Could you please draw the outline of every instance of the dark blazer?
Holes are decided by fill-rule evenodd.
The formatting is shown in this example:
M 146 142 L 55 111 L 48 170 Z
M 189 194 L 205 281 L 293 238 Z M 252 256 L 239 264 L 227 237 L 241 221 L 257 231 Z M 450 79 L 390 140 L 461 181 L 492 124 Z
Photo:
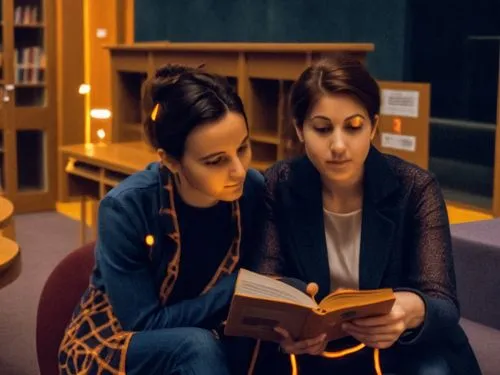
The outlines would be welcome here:
M 446 206 L 436 179 L 427 171 L 396 157 L 383 154 L 372 147 L 365 163 L 362 227 L 360 250 L 359 281 L 360 289 L 389 287 L 399 290 L 409 290 L 421 295 L 426 305 L 425 321 L 419 330 L 400 339 L 400 344 L 417 345 L 428 343 L 442 343 L 452 367 L 458 369 L 452 373 L 476 374 L 480 372 L 476 360 L 463 331 L 458 324 L 460 314 L 456 292 L 450 232 Z M 316 282 L 319 286 L 318 301 L 330 292 L 330 280 L 323 219 L 321 180 L 318 172 L 306 156 L 297 159 L 277 163 L 266 172 L 267 196 L 269 218 L 266 228 L 266 239 L 257 270 L 263 273 L 297 278 L 307 282 Z

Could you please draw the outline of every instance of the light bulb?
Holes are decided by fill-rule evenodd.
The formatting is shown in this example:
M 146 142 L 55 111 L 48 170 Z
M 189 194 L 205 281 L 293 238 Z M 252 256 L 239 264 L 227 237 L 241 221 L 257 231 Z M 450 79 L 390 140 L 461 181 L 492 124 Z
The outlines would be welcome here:
M 111 116 L 111 111 L 107 109 L 102 109 L 94 108 L 96 109 L 91 109 L 90 113 L 90 117 L 96 119 L 109 119 Z
M 79 91 L 78 89 L 79 94 L 84 95 L 89 93 L 91 88 L 89 84 L 81 84 L 79 87 Z
M 103 140 L 105 138 L 106 134 L 105 130 L 101 128 L 102 129 L 97 130 L 97 137 L 101 140 Z

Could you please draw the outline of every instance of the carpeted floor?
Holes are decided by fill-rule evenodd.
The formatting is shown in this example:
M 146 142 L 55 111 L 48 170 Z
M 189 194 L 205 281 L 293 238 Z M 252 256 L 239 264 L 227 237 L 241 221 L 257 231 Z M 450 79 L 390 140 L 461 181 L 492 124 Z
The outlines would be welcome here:
M 0 375 L 38 375 L 35 342 L 35 325 L 38 300 L 45 281 L 54 267 L 66 254 L 79 246 L 79 222 L 75 221 L 55 212 L 21 215 L 15 218 L 17 240 L 22 250 L 22 271 L 20 276 L 15 282 L 0 290 Z

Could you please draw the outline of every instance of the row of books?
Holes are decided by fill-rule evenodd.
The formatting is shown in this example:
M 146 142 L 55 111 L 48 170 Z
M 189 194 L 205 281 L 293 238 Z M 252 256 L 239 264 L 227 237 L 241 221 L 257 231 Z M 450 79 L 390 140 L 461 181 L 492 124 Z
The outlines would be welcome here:
M 46 66 L 46 58 L 45 53 L 41 47 L 26 47 L 28 48 L 15 49 L 15 57 L 14 61 L 15 75 L 15 83 L 42 83 L 44 82 Z M 4 54 L 0 50 L 0 76 L 2 76 L 1 71 L 4 65 Z
M 46 67 L 46 56 L 44 50 L 40 47 L 30 47 L 18 49 L 15 49 L 15 83 L 40 83 L 44 82 L 45 71 Z
M 16 6 L 14 13 L 14 25 L 29 25 L 36 24 L 40 22 L 39 17 L 39 6 L 34 6 L 27 5 L 25 6 Z

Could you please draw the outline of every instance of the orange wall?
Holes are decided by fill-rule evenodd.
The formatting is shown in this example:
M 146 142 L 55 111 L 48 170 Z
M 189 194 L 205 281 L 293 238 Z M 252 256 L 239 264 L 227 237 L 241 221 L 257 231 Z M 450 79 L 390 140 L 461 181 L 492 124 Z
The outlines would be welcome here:
M 103 0 L 85 0 L 85 7 L 86 19 L 85 24 L 86 51 L 85 55 L 86 61 L 86 72 L 87 80 L 91 86 L 89 98 L 87 105 L 89 110 L 93 108 L 111 109 L 111 95 L 110 68 L 109 53 L 103 46 L 121 43 L 133 43 L 134 23 L 134 0 L 107 0 L 103 4 Z M 103 128 L 106 133 L 106 141 L 111 141 L 111 119 L 104 120 L 90 118 L 87 131 L 90 137 L 89 141 L 94 142 L 98 141 L 97 130 Z

